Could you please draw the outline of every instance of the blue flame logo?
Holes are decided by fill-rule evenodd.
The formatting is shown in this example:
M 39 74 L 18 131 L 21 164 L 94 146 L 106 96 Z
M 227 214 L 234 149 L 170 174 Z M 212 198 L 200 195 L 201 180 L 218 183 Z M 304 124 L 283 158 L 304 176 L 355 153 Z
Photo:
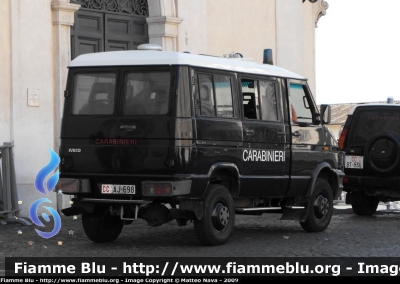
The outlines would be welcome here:
M 59 171 L 51 175 L 47 180 L 46 187 L 44 186 L 46 177 L 52 173 L 57 167 L 60 162 L 60 158 L 53 150 L 49 148 L 50 156 L 50 160 L 48 164 L 39 171 L 36 177 L 35 182 L 35 187 L 39 192 L 43 194 L 47 194 L 52 191 L 55 187 L 59 179 Z M 43 207 L 48 210 L 52 216 L 54 220 L 54 229 L 50 232 L 43 232 L 37 229 L 35 229 L 40 236 L 44 238 L 50 238 L 58 234 L 61 228 L 61 220 L 60 216 L 56 210 L 51 207 L 45 206 Z M 39 220 L 38 215 L 38 206 L 43 202 L 52 203 L 48 198 L 41 198 L 33 202 L 29 210 L 29 214 L 30 218 L 35 225 L 42 227 L 46 226 Z M 50 222 L 50 218 L 46 213 L 42 213 L 42 217 L 46 222 Z
M 61 219 L 57 211 L 54 209 L 50 207 L 46 206 L 43 207 L 45 208 L 50 212 L 54 219 L 54 229 L 50 232 L 43 232 L 37 229 L 34 230 L 42 237 L 45 238 L 50 238 L 58 234 L 61 228 Z M 51 203 L 51 201 L 47 198 L 41 198 L 33 202 L 33 203 L 30 208 L 29 213 L 30 218 L 34 224 L 41 227 L 45 227 L 45 226 L 39 219 L 37 215 L 37 211 L 39 206 L 41 202 L 47 202 Z M 42 213 L 42 214 L 43 219 L 47 222 L 51 221 L 50 220 L 49 216 L 45 213 Z
M 47 184 L 47 191 L 44 187 L 44 183 L 45 179 L 48 175 L 54 171 L 60 162 L 60 158 L 59 157 L 53 150 L 49 148 L 50 156 L 50 162 L 38 172 L 38 173 L 35 180 L 35 188 L 40 192 L 43 194 L 46 194 L 54 189 L 59 179 L 59 172 L 57 169 L 57 172 L 48 179 Z

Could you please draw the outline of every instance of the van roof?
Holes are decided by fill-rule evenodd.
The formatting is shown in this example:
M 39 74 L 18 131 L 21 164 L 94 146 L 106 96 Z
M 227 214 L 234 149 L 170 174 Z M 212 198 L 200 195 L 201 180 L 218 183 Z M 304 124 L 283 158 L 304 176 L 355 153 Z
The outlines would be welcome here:
M 266 64 L 257 63 L 252 61 L 245 60 L 242 58 L 227 58 L 178 52 L 166 51 L 131 50 L 127 51 L 115 51 L 92 53 L 81 55 L 71 61 L 69 67 L 87 67 L 110 66 L 132 66 L 155 65 L 184 65 L 218 69 L 255 74 L 261 74 L 273 76 L 305 80 L 305 78 L 297 74 L 277 66 Z

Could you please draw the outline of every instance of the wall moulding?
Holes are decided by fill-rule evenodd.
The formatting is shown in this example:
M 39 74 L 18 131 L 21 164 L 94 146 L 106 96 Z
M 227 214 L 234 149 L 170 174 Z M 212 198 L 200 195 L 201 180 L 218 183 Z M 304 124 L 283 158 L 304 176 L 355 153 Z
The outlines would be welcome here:
M 120 13 L 125 14 L 132 14 L 145 16 L 149 16 L 149 9 L 147 0 L 71 0 L 72 3 L 80 4 L 82 8 L 87 8 L 87 9 L 104 11 Z
M 55 25 L 61 25 L 72 26 L 74 23 L 74 14 L 80 7 L 80 5 L 62 2 L 52 2 L 51 4 L 53 23 Z
M 173 17 L 168 17 L 162 16 L 160 17 L 154 17 L 148 18 L 146 19 L 148 26 L 149 33 L 149 37 L 161 37 L 165 36 L 170 37 L 177 37 L 178 35 L 178 26 L 182 21 L 182 19 Z
M 318 6 L 316 10 L 315 19 L 315 27 L 317 27 L 318 22 L 321 17 L 326 15 L 326 11 L 329 7 L 329 6 L 328 2 L 323 0 L 319 0 L 318 2 Z

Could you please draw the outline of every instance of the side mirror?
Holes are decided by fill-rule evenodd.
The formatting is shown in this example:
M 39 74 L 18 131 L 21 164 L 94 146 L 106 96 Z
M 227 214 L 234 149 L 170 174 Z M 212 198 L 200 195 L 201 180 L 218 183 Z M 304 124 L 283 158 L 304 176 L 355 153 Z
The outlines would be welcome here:
M 331 106 L 329 105 L 325 105 L 323 103 L 320 107 L 320 115 L 323 124 L 330 124 L 331 122 Z

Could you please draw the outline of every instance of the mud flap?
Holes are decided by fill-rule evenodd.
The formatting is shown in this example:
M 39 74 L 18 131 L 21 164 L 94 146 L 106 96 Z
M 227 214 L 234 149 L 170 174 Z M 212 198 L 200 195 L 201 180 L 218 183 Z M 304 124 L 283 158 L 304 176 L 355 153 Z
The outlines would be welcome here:
M 307 212 L 307 208 L 302 209 L 284 208 L 284 210 L 280 220 L 290 220 L 301 221 L 301 222 L 305 221 L 308 215 Z
M 199 220 L 203 218 L 203 203 L 199 200 L 181 200 L 179 204 L 179 209 L 186 210 L 194 212 L 197 219 Z

